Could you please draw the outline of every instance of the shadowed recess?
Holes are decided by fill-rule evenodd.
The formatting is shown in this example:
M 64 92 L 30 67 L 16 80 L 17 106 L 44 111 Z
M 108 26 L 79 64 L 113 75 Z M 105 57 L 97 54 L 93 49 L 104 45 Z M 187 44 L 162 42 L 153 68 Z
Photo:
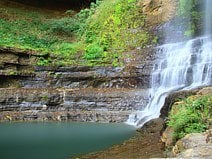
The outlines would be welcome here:
M 89 7 L 89 6 L 91 2 L 95 2 L 95 0 L 11 0 L 13 1 L 24 4 L 36 7 L 49 9 L 54 10 L 63 10 L 72 9 L 77 11 L 83 8 Z

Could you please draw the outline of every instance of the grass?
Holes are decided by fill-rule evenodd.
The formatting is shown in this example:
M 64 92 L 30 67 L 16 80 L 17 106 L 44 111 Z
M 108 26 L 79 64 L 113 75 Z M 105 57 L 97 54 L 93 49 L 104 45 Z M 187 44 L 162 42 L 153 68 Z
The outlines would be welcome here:
M 62 19 L 71 19 L 69 15 L 63 15 L 48 11 L 43 11 L 33 8 L 27 8 L 11 6 L 6 6 L 0 3 L 0 11 L 1 15 L 0 24 L 0 47 L 9 47 L 16 48 L 24 50 L 34 50 L 40 53 L 49 53 L 53 56 L 58 57 L 58 59 L 64 59 L 68 57 L 68 61 L 70 62 L 70 59 L 74 58 L 75 56 L 81 49 L 80 43 L 76 42 L 76 36 L 73 34 L 67 34 L 67 32 L 58 34 L 56 29 L 55 31 L 55 25 L 59 25 L 64 26 L 66 30 L 70 29 L 62 23 Z M 50 60 L 45 59 L 41 59 L 37 64 L 44 65 L 48 65 Z
M 62 14 L 57 14 L 53 12 L 20 6 L 14 6 L 16 5 L 8 6 L 1 2 L 0 3 L 0 47 L 11 47 L 26 50 L 34 50 L 40 53 L 47 53 L 50 55 L 47 59 L 41 58 L 37 65 L 92 65 L 109 65 L 118 66 L 122 65 L 122 60 L 123 58 L 122 53 L 135 49 L 137 47 L 143 47 L 143 48 L 152 43 L 153 36 L 148 31 L 145 27 L 145 17 L 141 11 L 142 9 L 137 4 L 137 0 L 97 0 L 96 4 L 92 3 L 89 9 L 85 9 L 76 14 L 71 10 L 69 10 Z
M 53 44 L 62 43 L 62 42 L 68 40 L 63 37 L 58 35 L 53 35 L 49 29 L 50 25 L 49 23 L 53 19 L 49 19 L 50 15 L 42 12 L 37 11 L 33 11 L 20 8 L 13 8 L 1 6 L 0 9 L 1 14 L 0 25 L 0 34 L 2 38 L 0 40 L 0 46 L 6 46 L 18 48 L 23 49 L 29 49 L 47 52 L 49 52 L 54 51 L 50 48 Z

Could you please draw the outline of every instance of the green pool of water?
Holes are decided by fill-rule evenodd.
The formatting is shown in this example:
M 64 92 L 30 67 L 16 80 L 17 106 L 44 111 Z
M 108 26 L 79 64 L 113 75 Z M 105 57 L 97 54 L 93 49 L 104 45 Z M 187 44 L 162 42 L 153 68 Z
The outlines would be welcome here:
M 3 159 L 63 159 L 70 158 L 73 156 L 83 154 L 90 152 L 101 150 L 111 146 L 122 142 L 127 139 L 131 137 L 135 134 L 135 128 L 129 126 L 124 124 L 109 124 L 87 123 L 72 123 L 66 122 L 68 123 L 0 123 L 0 158 Z

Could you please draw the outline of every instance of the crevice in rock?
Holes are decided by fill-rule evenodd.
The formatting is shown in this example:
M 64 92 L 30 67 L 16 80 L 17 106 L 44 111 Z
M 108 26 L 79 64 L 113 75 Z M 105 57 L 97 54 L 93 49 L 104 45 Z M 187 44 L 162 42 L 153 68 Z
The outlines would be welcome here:
M 68 10 L 70 9 L 78 11 L 83 8 L 85 8 L 89 7 L 91 2 L 95 2 L 97 0 L 10 0 L 12 1 L 27 5 L 35 7 L 47 9 L 54 10 Z

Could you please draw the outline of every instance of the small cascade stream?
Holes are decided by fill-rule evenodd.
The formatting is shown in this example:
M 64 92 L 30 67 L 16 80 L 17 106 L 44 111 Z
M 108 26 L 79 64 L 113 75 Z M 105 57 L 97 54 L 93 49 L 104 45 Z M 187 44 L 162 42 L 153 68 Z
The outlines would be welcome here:
M 147 106 L 142 110 L 136 112 L 130 115 L 127 124 L 133 125 L 137 127 L 142 127 L 144 124 L 152 119 L 160 117 L 160 111 L 163 106 L 165 102 L 165 98 L 172 92 L 180 90 L 188 90 L 196 88 L 202 86 L 212 85 L 212 42 L 211 38 L 212 28 L 212 10 L 207 6 L 212 6 L 212 0 L 206 0 L 205 5 L 206 6 L 205 27 L 204 36 L 182 42 L 175 43 L 165 44 L 156 48 L 158 58 L 155 62 L 152 72 L 151 84 L 151 88 L 149 91 L 149 102 Z

